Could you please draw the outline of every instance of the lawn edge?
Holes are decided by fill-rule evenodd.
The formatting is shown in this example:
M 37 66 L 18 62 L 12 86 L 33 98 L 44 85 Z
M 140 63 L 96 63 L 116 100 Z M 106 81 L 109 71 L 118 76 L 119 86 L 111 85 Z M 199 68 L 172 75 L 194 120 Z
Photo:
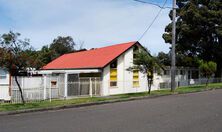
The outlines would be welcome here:
M 222 88 L 207 88 L 209 89 L 204 89 L 199 91 L 195 91 L 182 93 L 178 92 L 174 93 L 170 93 L 161 95 L 157 95 L 145 96 L 135 97 L 123 98 L 110 100 L 104 101 L 92 102 L 88 103 L 76 104 L 69 105 L 59 106 L 44 108 L 40 108 L 28 109 L 12 111 L 0 112 L 0 116 L 13 115 L 26 113 L 39 112 L 49 111 L 65 109 L 73 108 L 77 108 L 91 106 L 97 105 L 108 104 L 120 102 L 124 102 L 136 100 L 150 99 L 159 97 L 168 96 L 178 95 L 185 94 L 189 94 L 193 93 L 204 92 L 214 90 L 222 89 Z

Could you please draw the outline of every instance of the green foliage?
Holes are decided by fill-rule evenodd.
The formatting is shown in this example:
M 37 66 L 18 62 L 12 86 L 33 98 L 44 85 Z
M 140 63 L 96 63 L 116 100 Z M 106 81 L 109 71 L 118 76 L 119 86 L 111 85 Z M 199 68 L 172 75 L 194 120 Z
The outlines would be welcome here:
M 52 61 L 55 57 L 54 56 L 54 52 L 47 46 L 43 46 L 41 50 L 40 51 L 36 51 L 36 54 L 38 54 L 38 59 L 41 63 L 41 64 L 40 68 L 45 65 Z
M 64 54 L 72 52 L 75 50 L 74 47 L 76 45 L 71 36 L 64 37 L 58 36 L 57 38 L 53 40 L 54 41 L 50 44 L 49 48 L 53 54 L 52 59 L 54 59 Z
M 218 65 L 218 70 L 222 69 L 222 32 L 222 0 L 177 0 L 177 7 L 178 5 L 177 14 L 177 18 L 176 29 L 177 33 L 176 38 L 176 51 L 181 54 L 185 56 L 197 57 L 206 61 L 215 61 Z M 171 43 L 172 35 L 171 33 L 172 29 L 172 23 L 166 26 L 165 31 L 163 37 L 166 43 Z M 169 16 L 171 17 L 171 12 Z
M 208 62 L 200 61 L 200 65 L 199 68 L 201 72 L 203 75 L 204 76 L 206 76 L 208 78 L 212 76 L 215 72 L 217 68 L 217 64 L 214 62 L 210 61 Z
M 38 61 L 33 53 L 33 48 L 29 45 L 29 41 L 27 39 L 23 40 L 19 39 L 20 34 L 19 33 L 15 33 L 11 31 L 10 32 L 2 35 L 0 39 L 0 50 L 0 66 L 8 70 L 12 76 L 13 75 L 15 78 L 15 80 L 18 86 L 23 104 L 25 103 L 23 96 L 22 90 L 19 83 L 17 79 L 17 76 L 22 72 L 26 72 L 28 68 L 33 68 L 37 66 Z
M 19 74 L 19 71 L 26 71 L 28 67 L 29 69 L 30 67 L 34 68 L 38 63 L 38 62 L 35 56 L 32 54 L 34 50 L 33 49 L 30 45 L 28 40 L 27 39 L 23 40 L 19 39 L 20 34 L 19 33 L 15 33 L 11 31 L 8 33 L 3 34 L 0 38 L 0 66 L 5 68 L 12 74 Z
M 199 59 L 196 57 L 191 56 L 187 55 L 189 56 L 186 55 L 177 53 L 176 58 L 176 65 L 180 67 L 198 67 L 199 66 L 198 61 L 199 63 Z
M 149 73 L 153 73 L 154 68 L 159 68 L 158 62 L 157 62 L 156 58 L 152 57 L 148 51 L 149 50 L 140 49 L 142 50 L 138 50 L 136 53 L 136 57 L 135 57 L 133 62 L 135 66 L 133 67 L 140 70 L 140 72 L 144 73 L 145 74 Z
M 199 64 L 198 63 L 199 59 L 196 57 L 189 56 L 178 53 L 176 55 L 176 66 L 183 67 L 198 67 Z M 156 61 L 157 59 L 159 63 L 165 66 L 170 66 L 171 64 L 171 62 L 170 53 L 167 54 L 163 52 L 161 52 L 157 55 L 159 56 L 156 56 Z
M 45 65 L 52 61 L 53 60 L 64 54 L 72 52 L 76 51 L 75 50 L 75 45 L 76 45 L 71 36 L 64 37 L 60 36 L 57 37 L 57 38 L 53 40 L 53 41 L 49 46 L 47 45 L 43 46 L 41 50 L 37 51 L 36 50 L 37 57 L 38 55 L 37 59 L 42 63 L 37 67 L 40 68 Z
M 200 66 L 199 67 L 200 71 L 202 74 L 202 75 L 207 77 L 208 79 L 206 83 L 206 85 L 208 85 L 208 81 L 211 76 L 216 72 L 217 68 L 217 64 L 216 63 L 211 61 L 207 62 L 201 60 L 200 62 Z
M 1 55 L 0 62 L 0 67 L 5 67 L 8 71 L 9 69 L 10 73 L 14 74 L 20 70 L 25 71 L 26 68 L 34 68 L 38 69 L 47 64 L 58 57 L 64 54 L 72 52 L 75 52 L 75 47 L 76 45 L 71 36 L 67 36 L 65 37 L 59 36 L 55 39 L 53 41 L 49 46 L 47 45 L 43 46 L 40 51 L 33 50 L 35 49 L 31 47 L 28 39 L 24 39 L 24 40 L 19 39 L 20 35 L 20 33 L 15 33 L 11 31 L 8 33 L 6 33 L 0 36 L 0 57 Z M 81 41 L 80 50 L 84 50 L 86 49 L 82 49 L 83 43 Z
M 151 86 L 153 78 L 153 73 L 154 69 L 158 70 L 160 68 L 160 64 L 159 66 L 157 59 L 156 61 L 156 58 L 152 57 L 147 49 L 145 49 L 141 48 L 141 49 L 136 51 L 134 60 L 133 61 L 134 66 L 131 68 L 128 69 L 132 71 L 134 70 L 132 69 L 137 69 L 141 72 L 147 75 L 147 79 L 149 91 L 148 90 L 149 95 L 151 91 Z
M 160 62 L 159 63 L 166 66 L 170 66 L 171 65 L 170 56 L 170 55 L 163 52 L 159 52 L 157 56 L 156 55 L 156 59 Z

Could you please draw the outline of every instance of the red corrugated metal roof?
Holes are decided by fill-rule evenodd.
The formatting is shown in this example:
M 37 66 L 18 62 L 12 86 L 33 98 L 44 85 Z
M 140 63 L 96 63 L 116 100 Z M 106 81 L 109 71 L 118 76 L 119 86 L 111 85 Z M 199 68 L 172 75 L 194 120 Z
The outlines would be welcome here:
M 130 42 L 126 43 L 118 44 L 114 45 L 85 51 L 75 53 L 71 53 L 63 55 L 54 60 L 42 68 L 43 69 L 47 70 L 48 69 L 73 69 L 92 68 L 102 68 L 108 64 L 114 59 L 123 53 L 135 44 L 138 42 Z

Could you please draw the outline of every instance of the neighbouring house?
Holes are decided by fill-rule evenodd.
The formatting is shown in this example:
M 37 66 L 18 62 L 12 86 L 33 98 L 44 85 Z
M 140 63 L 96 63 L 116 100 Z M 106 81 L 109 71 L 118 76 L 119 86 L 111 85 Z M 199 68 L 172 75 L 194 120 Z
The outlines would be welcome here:
M 46 92 L 49 90 L 45 90 L 45 96 L 57 97 L 68 97 L 84 95 L 94 95 L 105 96 L 118 94 L 129 93 L 142 92 L 147 91 L 147 80 L 145 75 L 137 70 L 131 71 L 127 70 L 128 68 L 133 66 L 133 59 L 135 55 L 135 50 L 142 48 L 141 44 L 138 42 L 129 42 L 100 48 L 95 48 L 90 50 L 74 53 L 65 54 L 54 60 L 42 68 L 42 70 L 38 72 L 44 75 L 44 85 L 45 89 L 51 88 L 51 92 Z M 153 83 L 152 90 L 156 90 L 159 89 L 159 84 L 161 81 L 161 77 L 155 74 Z
M 2 68 L 0 68 L 0 100 L 9 100 L 11 99 L 10 94 L 10 75 L 8 71 Z
M 201 77 L 199 69 L 194 67 L 177 67 L 176 70 L 176 81 L 180 81 L 194 79 L 199 79 Z M 171 75 L 170 70 L 170 66 L 165 66 L 164 69 L 164 71 L 162 71 L 162 77 L 164 81 L 165 82 L 170 81 Z
M 195 67 L 177 67 L 176 70 L 176 82 L 177 87 L 182 86 L 196 85 L 201 84 L 205 84 L 207 80 L 207 78 L 201 75 L 199 68 Z M 164 81 L 160 83 L 160 88 L 169 88 L 171 83 L 171 77 L 170 66 L 166 66 L 165 65 L 164 70 L 161 71 L 161 80 Z M 210 79 L 209 82 L 221 82 L 221 79 L 219 78 L 214 78 L 214 77 Z

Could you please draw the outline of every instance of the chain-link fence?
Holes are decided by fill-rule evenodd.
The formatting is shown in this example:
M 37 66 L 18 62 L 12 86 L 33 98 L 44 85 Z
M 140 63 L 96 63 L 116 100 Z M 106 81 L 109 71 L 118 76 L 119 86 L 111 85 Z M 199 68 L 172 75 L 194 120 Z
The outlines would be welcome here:
M 22 89 L 23 96 L 26 102 L 36 102 L 49 99 L 49 100 L 57 98 L 68 98 L 84 96 L 89 96 L 89 97 L 102 95 L 102 82 L 100 77 L 81 77 L 77 79 L 68 79 L 66 84 L 65 81 L 64 74 L 60 74 L 62 75 L 38 77 L 18 77 L 18 80 L 20 85 Z M 107 94 L 111 95 L 114 94 L 128 93 L 137 92 L 143 92 L 147 90 L 147 82 L 144 80 L 139 81 L 139 87 L 134 87 L 133 85 L 133 81 L 128 80 L 130 81 L 118 81 L 117 83 L 119 87 L 118 89 L 114 87 L 110 87 L 109 82 L 110 81 L 104 82 L 103 83 L 108 89 Z M 200 79 L 194 79 L 177 81 L 177 87 L 196 85 L 204 84 L 209 83 L 218 83 L 222 82 L 222 78 L 213 78 L 209 79 L 204 78 Z M 20 103 L 22 102 L 20 92 L 14 78 L 12 78 L 11 89 L 11 102 L 14 103 Z M 154 81 L 153 85 L 152 86 L 152 90 L 161 89 L 165 89 L 170 88 L 170 81 L 161 83 L 158 81 Z
M 209 79 L 205 78 L 202 78 L 198 79 L 194 79 L 184 80 L 176 81 L 177 88 L 178 87 L 189 86 L 198 85 L 202 85 L 208 83 L 220 83 L 222 82 L 222 78 L 211 78 Z M 160 83 L 160 89 L 166 89 L 171 87 L 171 82 L 170 81 L 166 82 Z
M 49 100 L 59 98 L 69 98 L 83 96 L 90 96 L 90 97 L 94 96 L 98 96 L 100 95 L 100 91 L 101 83 L 100 78 L 94 78 L 96 77 L 90 78 L 87 77 L 83 78 L 79 78 L 78 80 L 74 81 L 73 82 L 69 81 L 65 84 L 64 80 L 64 75 L 57 75 L 59 76 L 33 77 L 18 77 L 18 81 L 21 87 L 23 96 L 25 101 L 28 102 L 36 102 L 44 100 L 49 99 Z M 21 92 L 20 92 L 17 84 L 16 83 L 14 78 L 12 78 L 11 91 L 11 102 L 14 103 L 21 103 L 22 101 L 21 96 Z M 67 85 L 67 95 L 66 97 L 65 90 L 65 85 Z
M 22 90 L 22 93 L 25 101 L 28 102 L 34 102 L 43 100 L 43 89 L 44 91 L 43 84 L 43 78 L 41 77 L 16 77 L 18 78 L 18 82 Z M 11 102 L 14 103 L 18 103 L 22 102 L 21 95 L 21 91 L 20 93 L 19 88 L 16 82 L 14 77 L 12 77 L 11 86 Z
M 84 77 L 86 78 L 80 78 L 79 81 L 72 81 L 68 82 L 68 96 L 98 96 L 100 95 L 100 91 L 101 83 L 100 78 L 90 78 Z

